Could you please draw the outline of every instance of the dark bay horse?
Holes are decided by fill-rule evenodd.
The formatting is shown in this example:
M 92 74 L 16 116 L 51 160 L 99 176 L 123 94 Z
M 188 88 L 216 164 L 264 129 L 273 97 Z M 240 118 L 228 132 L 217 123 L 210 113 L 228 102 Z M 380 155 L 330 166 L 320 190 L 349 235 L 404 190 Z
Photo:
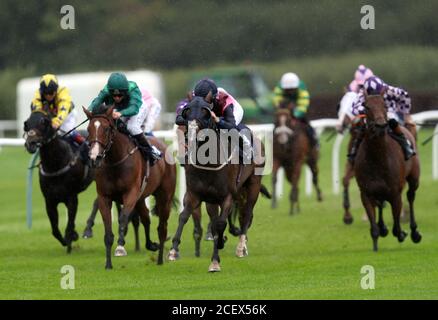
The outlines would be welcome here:
M 154 166 L 150 167 L 138 148 L 130 138 L 118 130 L 115 121 L 112 117 L 113 107 L 109 107 L 98 113 L 94 114 L 83 108 L 90 121 L 88 128 L 90 147 L 90 159 L 96 167 L 96 185 L 98 196 L 98 204 L 105 227 L 106 265 L 107 270 L 112 268 L 111 255 L 111 250 L 114 239 L 111 220 L 111 205 L 114 200 L 123 205 L 119 220 L 119 237 L 116 252 L 124 252 L 125 233 L 130 216 L 134 210 L 139 214 L 146 233 L 146 249 L 157 250 L 150 239 L 150 222 L 149 211 L 145 203 L 145 198 L 150 195 L 154 195 L 156 202 L 156 212 L 159 218 L 158 232 L 159 238 L 159 253 L 157 263 L 162 265 L 163 257 L 164 243 L 167 237 L 167 222 L 169 217 L 176 186 L 176 168 L 174 164 L 167 163 L 164 159 L 160 159 Z M 167 145 L 152 137 L 148 140 L 164 154 Z
M 408 183 L 407 199 L 409 203 L 411 238 L 414 243 L 421 242 L 421 235 L 417 230 L 417 226 L 414 215 L 414 203 L 416 191 L 419 185 L 420 166 L 417 154 L 405 162 L 403 151 L 398 142 L 391 138 L 388 130 L 387 111 L 383 97 L 379 95 L 366 96 L 365 108 L 366 123 L 364 138 L 358 149 L 354 167 L 363 205 L 367 213 L 371 226 L 371 234 L 374 252 L 378 250 L 377 242 L 379 236 L 385 237 L 388 232 L 383 220 L 383 202 L 387 201 L 391 205 L 394 224 L 392 232 L 399 242 L 403 242 L 407 234 L 401 229 L 400 220 L 400 215 L 402 207 L 402 199 L 401 195 L 404 185 Z M 402 128 L 404 133 L 415 148 L 415 140 L 407 129 Z M 375 207 L 379 208 L 379 221 L 376 222 Z
M 343 186 L 343 205 L 344 211 L 343 222 L 348 225 L 352 224 L 354 220 L 350 210 L 351 205 L 349 193 L 349 188 L 351 179 L 355 176 L 354 168 L 354 164 L 347 160 L 345 167 L 344 175 L 342 180 Z M 351 119 L 347 116 L 343 117 L 342 126 L 344 128 L 348 128 L 350 136 L 347 148 L 347 153 L 351 154 L 353 142 L 363 129 L 363 125 L 361 122 L 361 116 Z M 416 141 L 417 134 L 415 125 L 407 125 L 406 128 L 409 131 Z M 402 209 L 402 216 L 404 214 Z
M 299 191 L 298 187 L 302 164 L 307 163 L 312 173 L 312 181 L 317 193 L 317 200 L 322 202 L 322 194 L 318 184 L 318 168 L 317 163 L 319 156 L 319 151 L 317 147 L 311 148 L 310 143 L 305 131 L 304 124 L 291 117 L 291 111 L 287 108 L 280 108 L 275 115 L 273 153 L 272 184 L 273 195 L 272 200 L 272 208 L 277 208 L 277 197 L 276 193 L 277 173 L 280 167 L 284 168 L 287 180 L 293 185 L 289 196 L 290 204 L 290 213 L 291 215 L 299 211 L 298 193 Z
M 67 247 L 67 252 L 70 253 L 72 249 L 72 242 L 78 240 L 78 234 L 75 229 L 75 220 L 78 204 L 78 194 L 86 189 L 93 180 L 93 171 L 80 160 L 79 150 L 73 150 L 72 146 L 66 141 L 58 136 L 57 132 L 52 128 L 50 116 L 43 112 L 33 112 L 24 124 L 24 130 L 26 139 L 25 146 L 28 152 L 35 153 L 39 146 L 41 162 L 39 166 L 39 177 L 40 187 L 45 199 L 46 209 L 51 225 L 53 235 L 62 245 Z M 64 238 L 58 228 L 58 210 L 57 208 L 60 203 L 64 203 L 68 210 L 68 220 Z
M 212 221 L 212 231 L 214 239 L 214 248 L 208 272 L 215 272 L 220 271 L 220 263 L 219 250 L 224 248 L 224 233 L 227 223 L 227 219 L 236 201 L 240 208 L 241 235 L 236 250 L 236 256 L 241 257 L 248 255 L 247 244 L 247 233 L 253 219 L 253 210 L 260 192 L 264 192 L 261 188 L 261 175 L 256 175 L 256 167 L 263 169 L 264 162 L 256 166 L 254 163 L 242 165 L 231 160 L 233 156 L 238 156 L 235 149 L 223 147 L 227 138 L 222 138 L 218 131 L 215 122 L 211 119 L 210 106 L 202 97 L 196 97 L 184 108 L 183 115 L 188 124 L 188 131 L 189 149 L 188 153 L 189 161 L 185 166 L 186 182 L 187 189 L 184 198 L 184 208 L 179 217 L 178 229 L 173 239 L 172 246 L 168 256 L 171 261 L 179 257 L 179 246 L 183 227 L 194 210 L 200 206 L 201 202 L 206 202 L 207 211 Z M 203 164 L 194 153 L 198 153 L 207 143 L 216 147 L 215 151 L 208 150 L 216 155 L 223 149 L 227 150 L 223 162 L 218 155 L 216 161 Z M 208 134 L 208 141 L 197 143 L 200 132 Z M 265 154 L 262 146 L 259 154 Z M 190 148 L 191 144 L 195 148 Z

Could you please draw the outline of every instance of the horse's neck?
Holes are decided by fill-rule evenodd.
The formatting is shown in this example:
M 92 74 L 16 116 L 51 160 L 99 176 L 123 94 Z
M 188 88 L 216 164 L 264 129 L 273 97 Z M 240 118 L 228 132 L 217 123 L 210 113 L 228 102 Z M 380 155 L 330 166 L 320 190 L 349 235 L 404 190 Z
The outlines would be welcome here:
M 126 156 L 127 152 L 128 152 L 134 148 L 134 144 L 130 140 L 130 139 L 127 135 L 123 134 L 118 131 L 116 131 L 115 135 L 114 135 L 112 144 L 110 149 L 108 150 L 106 160 L 107 158 L 108 163 L 114 163 L 121 160 L 122 158 Z
M 367 157 L 367 159 L 371 160 L 375 160 L 380 163 L 384 164 L 385 163 L 384 159 L 388 159 L 388 154 L 389 150 L 387 141 L 388 135 L 387 133 L 381 136 L 377 135 L 373 135 L 370 131 L 366 131 L 363 143 Z
M 45 169 L 45 170 L 49 169 L 59 169 L 63 167 L 69 163 L 72 159 L 73 154 L 70 146 L 67 142 L 62 140 L 60 137 L 56 136 L 53 140 L 41 146 L 40 151 L 41 162 Z

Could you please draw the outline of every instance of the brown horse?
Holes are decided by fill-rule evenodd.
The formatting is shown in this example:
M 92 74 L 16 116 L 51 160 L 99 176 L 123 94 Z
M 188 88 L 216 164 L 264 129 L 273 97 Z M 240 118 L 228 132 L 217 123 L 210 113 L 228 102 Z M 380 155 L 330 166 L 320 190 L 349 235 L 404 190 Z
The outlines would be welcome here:
M 277 173 L 280 167 L 284 168 L 287 180 L 292 184 L 291 192 L 289 197 L 290 203 L 290 213 L 291 215 L 299 211 L 298 194 L 299 190 L 298 185 L 301 172 L 301 167 L 306 162 L 312 173 L 312 181 L 317 193 L 317 200 L 322 202 L 322 195 L 318 183 L 318 168 L 317 163 L 319 156 L 319 152 L 318 147 L 311 148 L 309 140 L 305 131 L 305 125 L 301 122 L 292 117 L 289 109 L 279 109 L 275 115 L 274 139 L 273 144 L 273 157 L 272 180 L 272 186 L 273 194 L 271 208 L 277 208 L 277 197 L 276 193 Z
M 415 194 L 419 184 L 420 166 L 417 154 L 406 161 L 400 145 L 390 135 L 388 131 L 387 111 L 383 97 L 379 95 L 366 96 L 365 108 L 366 118 L 366 124 L 364 138 L 359 147 L 355 161 L 356 180 L 360 189 L 361 199 L 371 225 L 371 234 L 374 252 L 378 250 L 377 242 L 379 235 L 383 237 L 387 235 L 388 231 L 383 220 L 383 201 L 390 202 L 394 221 L 393 234 L 401 243 L 407 235 L 401 228 L 400 221 L 400 215 L 402 207 L 402 199 L 401 195 L 404 185 L 408 183 L 407 199 L 409 203 L 411 238 L 414 243 L 421 242 L 421 236 L 417 229 L 414 214 L 414 206 Z M 415 140 L 406 128 L 401 129 L 415 148 Z M 376 224 L 375 206 L 379 208 L 379 220 Z
M 343 205 L 344 211 L 343 222 L 348 225 L 352 224 L 354 220 L 350 210 L 351 205 L 350 201 L 349 192 L 349 187 L 351 179 L 355 176 L 354 168 L 354 164 L 347 160 L 345 167 L 345 173 L 342 180 L 343 184 Z M 363 129 L 363 125 L 359 117 L 355 119 L 351 120 L 348 116 L 345 116 L 342 123 L 342 128 L 349 128 L 350 137 L 347 148 L 347 153 L 350 154 L 352 150 L 353 142 L 357 137 Z M 415 124 L 406 124 L 406 128 L 411 134 L 414 138 L 416 142 L 417 136 L 416 128 Z M 402 218 L 404 214 L 404 210 L 402 210 Z
M 98 205 L 105 225 L 106 269 L 112 269 L 111 250 L 114 239 L 111 221 L 111 206 L 113 200 L 124 205 L 119 220 L 119 237 L 116 255 L 125 252 L 124 246 L 125 242 L 124 237 L 130 215 L 134 209 L 139 214 L 146 233 L 146 248 L 150 250 L 156 250 L 156 245 L 150 241 L 150 224 L 149 211 L 145 203 L 145 198 L 151 194 L 155 196 L 157 213 L 159 220 L 158 230 L 159 240 L 159 247 L 158 264 L 162 264 L 164 245 L 167 235 L 167 224 L 174 195 L 176 183 L 176 168 L 174 164 L 170 164 L 161 159 L 152 168 L 145 160 L 137 146 L 127 135 L 122 133 L 117 129 L 115 120 L 112 118 L 113 106 L 100 113 L 94 114 L 83 108 L 90 121 L 88 128 L 90 147 L 90 159 L 96 167 L 96 185 L 98 196 Z M 150 143 L 158 148 L 164 154 L 167 145 L 154 138 L 149 138 Z
M 176 260 L 179 256 L 179 245 L 184 225 L 194 210 L 200 206 L 201 202 L 206 202 L 208 212 L 212 221 L 212 231 L 214 238 L 214 248 L 208 272 L 215 272 L 220 271 L 220 264 L 219 249 L 223 248 L 225 243 L 224 234 L 228 217 L 235 203 L 238 202 L 242 208 L 240 217 L 241 227 L 240 241 L 236 249 L 236 256 L 241 257 L 248 255 L 247 244 L 247 233 L 252 221 L 254 207 L 260 192 L 263 192 L 261 186 L 261 175 L 256 175 L 256 167 L 255 163 L 241 165 L 232 161 L 237 152 L 230 147 L 223 162 L 201 164 L 196 155 L 201 148 L 205 147 L 205 143 L 199 142 L 197 138 L 201 129 L 208 135 L 208 143 L 213 144 L 217 149 L 212 154 L 220 153 L 225 143 L 225 139 L 221 137 L 215 123 L 211 117 L 210 106 L 202 97 L 196 97 L 184 108 L 183 115 L 188 124 L 189 145 L 195 146 L 192 150 L 189 146 L 188 156 L 189 160 L 185 167 L 187 190 L 184 197 L 184 208 L 179 217 L 179 223 L 177 231 L 173 239 L 173 244 L 168 256 L 170 260 Z M 260 153 L 263 157 L 264 151 L 260 147 Z M 264 163 L 259 165 L 259 169 L 264 167 Z M 220 215 L 218 211 L 218 205 L 220 209 Z

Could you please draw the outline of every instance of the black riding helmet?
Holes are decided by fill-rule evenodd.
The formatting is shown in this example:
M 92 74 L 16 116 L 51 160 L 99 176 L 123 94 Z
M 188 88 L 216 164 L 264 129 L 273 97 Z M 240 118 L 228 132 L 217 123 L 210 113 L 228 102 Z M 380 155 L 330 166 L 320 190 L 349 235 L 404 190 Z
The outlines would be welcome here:
M 196 85 L 194 89 L 194 96 L 198 96 L 204 98 L 211 92 L 212 94 L 213 99 L 217 96 L 218 90 L 217 86 L 213 80 L 209 79 L 201 79 Z

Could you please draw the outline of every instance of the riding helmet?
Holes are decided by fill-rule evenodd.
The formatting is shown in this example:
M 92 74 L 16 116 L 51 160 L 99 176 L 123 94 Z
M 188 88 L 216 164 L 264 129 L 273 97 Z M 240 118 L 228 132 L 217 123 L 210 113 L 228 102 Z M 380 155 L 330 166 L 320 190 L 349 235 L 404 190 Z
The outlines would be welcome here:
M 43 94 L 47 94 L 45 93 L 51 94 L 58 91 L 58 81 L 56 76 L 52 74 L 46 74 L 41 77 L 40 82 L 40 93 Z
M 129 87 L 129 83 L 126 77 L 123 73 L 117 72 L 111 74 L 108 80 L 107 86 L 109 91 L 113 92 L 117 90 L 121 92 L 125 92 L 128 91 Z

